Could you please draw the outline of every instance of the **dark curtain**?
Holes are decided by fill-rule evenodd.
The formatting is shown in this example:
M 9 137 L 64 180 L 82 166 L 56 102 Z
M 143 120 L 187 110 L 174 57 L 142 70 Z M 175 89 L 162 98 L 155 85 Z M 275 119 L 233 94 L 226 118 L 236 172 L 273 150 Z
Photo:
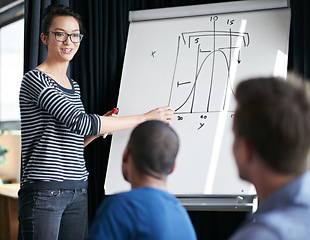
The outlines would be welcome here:
M 308 79 L 310 79 L 310 44 L 309 46 L 310 38 L 310 30 L 309 26 L 310 18 L 310 14 L 307 12 L 310 8 L 310 0 L 291 0 L 291 9 L 292 13 L 291 20 L 290 36 L 289 49 L 289 55 L 288 70 L 292 70 L 304 76 Z
M 82 16 L 86 33 L 77 54 L 70 65 L 70 72 L 73 78 L 81 85 L 82 99 L 87 112 L 103 114 L 117 105 L 117 101 L 129 24 L 128 19 L 128 11 L 189 5 L 224 2 L 229 0 L 99 0 L 25 0 L 25 56 L 24 68 L 25 72 L 35 67 L 45 59 L 46 51 L 39 38 L 40 32 L 40 17 L 43 9 L 51 3 L 60 3 L 71 6 Z M 292 1 L 292 17 L 289 50 L 289 60 L 288 69 L 296 71 L 310 78 L 309 65 L 309 45 L 308 47 L 310 29 L 308 27 L 309 17 L 307 13 L 310 4 L 309 0 Z M 109 136 L 105 139 L 99 138 L 85 148 L 85 156 L 87 167 L 90 173 L 89 180 L 89 214 L 90 222 L 93 218 L 96 210 L 104 197 L 104 185 L 109 153 L 111 137 Z M 245 213 L 241 212 L 189 212 L 199 239 L 226 239 L 235 230 L 245 217 Z

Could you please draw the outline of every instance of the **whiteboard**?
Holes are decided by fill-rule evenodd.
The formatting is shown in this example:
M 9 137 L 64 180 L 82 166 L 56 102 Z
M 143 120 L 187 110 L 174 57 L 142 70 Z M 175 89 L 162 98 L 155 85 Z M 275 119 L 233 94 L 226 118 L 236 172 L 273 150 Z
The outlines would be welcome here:
M 232 151 L 233 134 L 231 129 L 235 106 L 234 93 L 237 84 L 241 81 L 250 77 L 261 76 L 286 76 L 290 19 L 290 8 L 282 8 L 243 12 L 212 14 L 188 17 L 131 22 L 129 30 L 122 77 L 118 102 L 119 115 L 124 116 L 144 113 L 156 107 L 169 105 L 175 109 L 171 125 L 179 135 L 180 141 L 180 149 L 177 157 L 175 170 L 168 178 L 168 191 L 175 195 L 186 194 L 255 194 L 255 188 L 249 183 L 244 181 L 239 178 Z M 123 179 L 121 171 L 122 155 L 132 129 L 113 134 L 105 185 L 106 194 L 111 194 L 129 190 L 131 186 Z

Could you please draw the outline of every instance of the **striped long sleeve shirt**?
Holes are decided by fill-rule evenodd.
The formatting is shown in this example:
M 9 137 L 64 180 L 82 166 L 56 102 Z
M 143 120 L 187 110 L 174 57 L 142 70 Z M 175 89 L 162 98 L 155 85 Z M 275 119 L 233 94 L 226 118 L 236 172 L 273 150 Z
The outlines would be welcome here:
M 80 89 L 78 84 L 70 78 L 72 89 L 66 89 L 62 87 L 54 80 L 40 70 L 34 69 L 25 74 L 22 80 L 19 98 L 21 121 L 22 160 L 21 165 L 21 187 L 25 184 L 40 181 L 48 182 L 53 181 L 62 182 L 67 180 L 72 181 L 86 181 L 88 177 L 88 173 L 85 166 L 84 153 L 84 135 L 95 135 L 99 134 L 100 128 L 100 119 L 98 115 L 94 114 L 86 114 L 80 98 Z

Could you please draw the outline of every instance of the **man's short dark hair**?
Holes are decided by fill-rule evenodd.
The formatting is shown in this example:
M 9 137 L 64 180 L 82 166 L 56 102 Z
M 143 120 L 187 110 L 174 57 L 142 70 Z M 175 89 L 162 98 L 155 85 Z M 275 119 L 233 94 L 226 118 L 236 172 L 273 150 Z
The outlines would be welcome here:
M 300 172 L 305 166 L 310 144 L 310 118 L 309 85 L 308 81 L 302 79 L 296 75 L 288 75 L 287 79 L 273 77 L 267 78 L 256 78 L 247 80 L 240 83 L 237 87 L 236 92 L 237 108 L 234 117 L 234 129 L 236 136 L 243 137 L 254 147 L 265 162 L 270 168 L 277 172 L 286 174 Z
M 179 146 L 179 140 L 177 135 L 175 131 L 167 124 L 163 122 L 159 121 L 148 121 L 139 125 L 135 128 L 131 134 L 128 144 L 129 149 L 130 149 L 135 166 L 140 173 L 151 175 L 158 178 L 166 177 L 171 171 L 175 161 Z

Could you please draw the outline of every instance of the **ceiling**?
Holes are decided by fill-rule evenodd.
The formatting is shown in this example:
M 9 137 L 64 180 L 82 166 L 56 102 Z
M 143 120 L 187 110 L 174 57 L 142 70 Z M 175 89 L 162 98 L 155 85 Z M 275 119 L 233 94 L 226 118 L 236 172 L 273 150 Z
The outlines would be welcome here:
M 16 0 L 0 0 L 0 8 L 1 8 L 12 3 L 18 1 Z
M 24 0 L 0 0 L 0 28 L 4 26 L 22 18 L 23 18 L 24 14 Z

